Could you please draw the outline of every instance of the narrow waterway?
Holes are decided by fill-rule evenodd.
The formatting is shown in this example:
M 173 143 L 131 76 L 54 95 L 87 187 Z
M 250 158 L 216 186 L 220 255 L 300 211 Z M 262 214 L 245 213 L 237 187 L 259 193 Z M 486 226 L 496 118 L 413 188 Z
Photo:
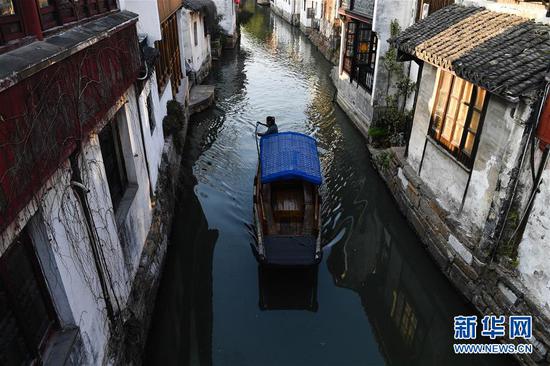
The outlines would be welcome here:
M 513 359 L 494 356 L 456 356 L 453 352 L 453 316 L 473 313 L 473 309 L 456 292 L 431 260 L 371 165 L 365 142 L 342 111 L 332 103 L 335 91 L 330 80 L 330 66 L 303 35 L 265 8 L 256 7 L 253 2 L 244 5 L 251 14 L 243 23 L 240 48 L 226 54 L 213 71 L 210 81 L 216 84 L 217 106 L 192 118 L 190 135 L 185 148 L 184 174 L 172 236 L 144 359 L 146 365 L 484 365 L 515 365 Z M 314 271 L 267 272 L 259 268 L 251 251 L 252 231 L 252 188 L 257 162 L 254 128 L 255 121 L 264 119 L 267 114 L 276 116 L 280 130 L 300 131 L 318 139 L 325 182 L 322 188 L 322 204 L 324 259 Z

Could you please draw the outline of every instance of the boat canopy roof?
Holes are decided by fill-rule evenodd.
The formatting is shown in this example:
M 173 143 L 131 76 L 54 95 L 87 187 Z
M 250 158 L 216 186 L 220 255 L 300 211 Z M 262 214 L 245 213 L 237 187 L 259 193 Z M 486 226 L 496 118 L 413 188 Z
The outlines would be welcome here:
M 263 136 L 260 141 L 261 182 L 265 184 L 278 181 L 291 180 L 301 180 L 309 182 L 315 185 L 320 185 L 322 182 L 321 172 L 316 140 L 310 136 L 294 132 L 284 132 L 280 133 Z

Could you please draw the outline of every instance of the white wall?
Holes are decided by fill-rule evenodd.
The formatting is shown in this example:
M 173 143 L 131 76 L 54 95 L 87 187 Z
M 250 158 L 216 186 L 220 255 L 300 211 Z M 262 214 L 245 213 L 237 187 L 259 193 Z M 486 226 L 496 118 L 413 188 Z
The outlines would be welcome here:
M 545 5 L 541 2 L 536 3 L 524 2 L 526 1 L 515 2 L 504 0 L 489 1 L 485 0 L 458 0 L 456 3 L 467 6 L 473 6 L 484 7 L 489 10 L 494 11 L 518 15 L 523 17 L 530 18 L 542 23 L 550 24 L 550 18 L 546 17 L 546 10 Z
M 31 237 L 36 238 L 42 236 L 48 243 L 47 247 L 51 252 L 50 259 L 56 263 L 47 263 L 59 274 L 60 284 L 66 295 L 64 299 L 71 314 L 59 314 L 64 326 L 71 318 L 79 328 L 85 349 L 87 361 L 91 364 L 102 364 L 106 353 L 109 330 L 106 310 L 97 270 L 94 262 L 82 204 L 71 186 L 72 173 L 69 161 L 65 161 L 44 185 L 31 203 L 24 208 L 17 218 L 0 236 L 0 255 L 4 252 L 18 234 L 38 211 L 40 220 L 33 220 L 33 225 L 29 225 Z M 117 212 L 113 210 L 99 143 L 98 135 L 94 133 L 83 144 L 79 160 L 82 181 L 89 191 L 86 195 L 96 232 L 102 249 L 112 286 L 109 290 L 109 296 L 117 298 L 121 309 L 112 301 L 115 311 L 123 310 L 127 301 L 146 237 L 151 223 L 152 213 L 149 197 L 149 185 L 141 138 L 134 87 L 130 87 L 119 103 L 108 112 L 106 116 L 113 116 L 120 107 L 118 115 L 125 161 L 129 180 L 133 182 L 134 189 L 129 189 L 123 199 Z M 120 209 L 127 203 L 126 214 L 122 215 Z M 54 293 L 58 297 L 60 289 L 56 287 Z M 59 299 L 53 298 L 53 303 L 58 303 Z M 44 233 L 35 232 L 42 228 Z
M 315 0 L 298 0 L 299 7 L 300 19 L 300 25 L 307 28 L 312 27 L 312 18 L 307 18 L 307 8 L 314 8 L 314 19 L 319 20 L 322 15 L 322 2 Z M 303 8 L 305 3 L 305 9 Z
M 213 0 L 216 6 L 217 11 L 218 15 L 222 16 L 220 23 L 220 25 L 226 34 L 230 36 L 235 36 L 236 30 L 237 6 L 233 0 Z
M 137 24 L 137 28 L 138 34 L 142 33 L 148 35 L 148 45 L 153 46 L 155 41 L 161 40 L 162 36 L 161 31 L 159 15 L 157 1 L 149 0 L 119 0 L 119 5 L 120 9 L 133 12 L 139 15 L 139 20 Z
M 200 12 L 194 12 L 187 10 L 183 10 L 181 18 L 181 31 L 180 36 L 183 41 L 184 47 L 186 51 L 186 57 L 194 72 L 199 72 L 204 63 L 210 59 L 211 48 L 210 47 L 210 35 L 205 35 L 204 30 L 204 23 L 203 19 L 204 15 Z M 194 22 L 197 22 L 197 34 L 198 44 L 195 46 L 194 26 Z
M 506 185 L 519 153 L 519 146 L 528 112 L 526 107 L 514 109 L 517 105 L 512 105 L 497 96 L 491 95 L 480 137 L 479 146 L 475 160 L 462 213 L 458 213 L 467 187 L 469 172 L 441 147 L 427 137 L 431 113 L 435 97 L 436 68 L 424 62 L 423 72 L 409 146 L 408 162 L 418 173 L 425 145 L 426 147 L 420 177 L 434 192 L 440 205 L 456 216 L 464 226 L 474 230 L 480 230 L 485 223 L 490 207 L 494 199 L 497 182 L 501 181 L 501 191 L 505 191 Z
M 289 22 L 292 23 L 296 20 L 296 16 L 300 14 L 300 10 L 299 8 L 300 4 L 300 0 L 275 0 L 272 4 L 272 9 L 281 16 Z
M 547 166 L 543 174 L 539 193 L 535 197 L 532 211 L 530 216 L 521 242 L 519 246 L 518 258 L 519 260 L 518 268 L 524 283 L 536 300 L 550 317 L 550 262 L 548 258 L 550 251 L 550 215 L 548 209 L 550 206 L 550 166 Z M 540 151 L 537 151 L 537 167 L 540 162 Z
M 160 165 L 162 156 L 162 152 L 164 144 L 164 138 L 162 126 L 163 119 L 166 114 L 166 106 L 167 100 L 161 100 L 158 93 L 156 74 L 154 72 L 145 85 L 139 97 L 139 105 L 143 126 L 145 144 L 147 155 L 147 159 L 149 167 L 151 186 L 156 190 Z M 148 100 L 152 101 L 152 106 L 154 122 L 156 126 L 151 133 L 151 124 L 147 107 Z M 171 85 L 167 85 L 164 93 L 165 99 L 169 98 L 171 94 Z M 150 94 L 150 100 L 148 97 Z

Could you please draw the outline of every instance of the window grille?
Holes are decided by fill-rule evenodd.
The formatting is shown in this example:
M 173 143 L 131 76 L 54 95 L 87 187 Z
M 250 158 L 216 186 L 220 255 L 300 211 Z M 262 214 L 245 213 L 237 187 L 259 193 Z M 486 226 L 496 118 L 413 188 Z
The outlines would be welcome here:
M 354 80 L 363 87 L 370 93 L 372 92 L 376 58 L 376 53 L 378 41 L 376 33 L 371 30 L 372 25 L 354 20 L 347 23 L 344 59 L 343 68 L 345 72 L 349 75 L 351 80 Z
M 162 40 L 155 43 L 160 55 L 156 63 L 157 81 L 159 90 L 163 91 L 169 79 L 171 80 L 173 94 L 176 95 L 183 76 L 182 72 L 180 54 L 178 29 L 177 24 L 177 14 L 175 13 L 161 24 L 162 34 Z
M 472 168 L 482 125 L 485 110 L 488 99 L 485 90 L 450 73 L 439 69 L 436 84 L 437 92 L 430 123 L 429 134 L 437 143 L 443 147 L 454 157 L 468 168 Z

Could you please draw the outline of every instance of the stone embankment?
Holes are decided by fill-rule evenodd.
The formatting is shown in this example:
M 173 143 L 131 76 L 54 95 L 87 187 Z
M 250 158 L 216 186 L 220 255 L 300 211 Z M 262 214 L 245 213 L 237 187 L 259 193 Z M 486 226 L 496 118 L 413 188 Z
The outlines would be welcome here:
M 516 356 L 523 365 L 550 365 L 550 319 L 542 312 L 531 298 L 515 272 L 495 262 L 483 263 L 476 257 L 473 250 L 477 244 L 461 229 L 459 224 L 439 205 L 434 195 L 407 163 L 404 157 L 404 148 L 394 148 L 379 150 L 369 146 L 373 163 L 390 190 L 402 212 L 412 225 L 428 251 L 441 270 L 452 283 L 476 308 L 483 315 L 533 315 L 533 337 L 529 341 L 533 346 L 533 354 Z M 520 343 L 524 340 L 509 340 L 505 338 L 506 342 Z

